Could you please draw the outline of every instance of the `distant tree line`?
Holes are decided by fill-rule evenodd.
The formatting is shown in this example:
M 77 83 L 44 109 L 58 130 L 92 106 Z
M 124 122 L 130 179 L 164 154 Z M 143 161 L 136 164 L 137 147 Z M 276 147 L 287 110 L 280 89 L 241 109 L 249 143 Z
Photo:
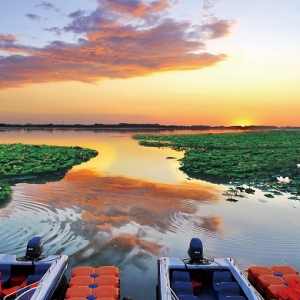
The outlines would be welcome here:
M 97 123 L 86 125 L 88 124 L 55 124 L 51 123 L 43 124 L 35 124 L 31 123 L 23 124 L 10 124 L 0 123 L 0 128 L 21 128 L 44 129 L 56 129 L 54 128 L 63 129 L 71 129 L 75 128 L 88 129 L 147 129 L 170 130 L 207 130 L 238 129 L 250 130 L 271 129 L 300 129 L 300 127 L 294 126 L 295 127 L 288 126 L 284 127 L 270 126 L 259 125 L 241 126 L 219 126 L 197 125 L 189 125 L 191 126 L 183 125 L 164 125 L 156 123 L 130 123 L 108 124 Z

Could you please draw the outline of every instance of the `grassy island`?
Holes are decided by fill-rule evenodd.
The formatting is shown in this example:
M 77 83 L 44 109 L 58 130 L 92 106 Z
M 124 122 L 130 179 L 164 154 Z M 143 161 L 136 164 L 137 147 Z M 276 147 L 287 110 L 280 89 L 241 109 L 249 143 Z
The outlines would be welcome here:
M 6 198 L 11 192 L 9 182 L 12 178 L 16 179 L 21 176 L 33 175 L 40 176 L 54 172 L 61 171 L 66 171 L 72 168 L 73 166 L 89 160 L 94 157 L 99 153 L 95 150 L 78 147 L 57 146 L 41 145 L 33 145 L 17 143 L 15 144 L 0 144 L 0 199 Z
M 169 147 L 176 150 L 185 150 L 185 154 L 181 161 L 182 164 L 181 169 L 191 177 L 197 178 L 217 183 L 230 183 L 238 188 L 239 191 L 253 192 L 252 186 L 260 189 L 266 192 L 265 196 L 270 198 L 283 192 L 291 193 L 291 199 L 300 200 L 300 131 L 284 130 L 275 130 L 273 131 L 264 131 L 210 134 L 209 133 L 199 134 L 157 135 L 134 135 L 134 139 L 140 140 L 140 145 L 154 147 Z M 289 182 L 282 181 L 282 179 L 289 177 Z M 249 186 L 245 189 L 243 185 Z

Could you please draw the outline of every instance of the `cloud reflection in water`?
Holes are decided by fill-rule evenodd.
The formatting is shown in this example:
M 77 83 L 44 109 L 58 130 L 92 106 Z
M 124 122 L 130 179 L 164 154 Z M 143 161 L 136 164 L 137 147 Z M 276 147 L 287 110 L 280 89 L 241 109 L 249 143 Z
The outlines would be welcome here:
M 159 243 L 160 235 L 169 232 L 180 233 L 182 225 L 190 221 L 197 231 L 201 225 L 208 231 L 218 231 L 220 219 L 214 216 L 198 217 L 193 215 L 198 211 L 198 202 L 214 201 L 218 198 L 215 193 L 208 188 L 193 184 L 183 184 L 177 185 L 154 183 L 123 177 L 102 177 L 89 170 L 81 170 L 73 172 L 69 172 L 63 182 L 70 184 L 69 189 L 77 191 L 73 194 L 71 202 L 83 209 L 82 217 L 87 235 L 92 241 L 96 241 L 96 247 L 101 247 L 101 251 L 115 244 L 121 253 L 133 251 L 133 249 L 141 249 L 145 252 L 158 256 L 165 247 Z M 89 243 L 88 247 L 93 246 Z
M 162 184 L 124 177 L 106 176 L 101 176 L 90 170 L 75 170 L 67 173 L 63 180 L 40 185 L 31 184 L 23 187 L 23 192 L 35 195 L 36 201 L 45 202 L 49 205 L 60 209 L 75 208 L 76 212 L 81 212 L 82 226 L 70 226 L 71 235 L 77 239 L 81 234 L 83 241 L 76 250 L 76 264 L 84 264 L 87 260 L 99 263 L 104 261 L 108 264 L 119 264 L 125 260 L 130 260 L 131 256 L 145 258 L 153 256 L 157 257 L 163 254 L 169 247 L 163 240 L 169 234 L 176 234 L 180 235 L 197 233 L 202 227 L 207 231 L 218 232 L 221 219 L 216 216 L 197 216 L 199 204 L 212 203 L 219 198 L 218 194 L 209 187 L 191 183 L 175 184 Z M 64 250 L 68 246 L 64 244 Z

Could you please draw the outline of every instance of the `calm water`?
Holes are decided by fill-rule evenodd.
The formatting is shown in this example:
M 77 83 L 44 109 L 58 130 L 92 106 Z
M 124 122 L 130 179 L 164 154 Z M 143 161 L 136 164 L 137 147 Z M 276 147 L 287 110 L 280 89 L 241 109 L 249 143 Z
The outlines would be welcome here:
M 132 133 L 123 132 L 63 131 L 0 131 L 1 143 L 23 143 L 79 146 L 96 149 L 100 154 L 88 162 L 75 167 L 62 179 L 38 178 L 34 180 L 14 183 L 12 197 L 0 207 L 1 234 L 0 239 L 0 253 L 15 253 L 19 256 L 24 255 L 27 242 L 33 235 L 43 235 L 45 242 L 44 254 L 63 253 L 70 256 L 68 277 L 72 268 L 82 265 L 117 265 L 121 271 L 121 299 L 125 296 L 131 296 L 135 300 L 154 300 L 157 277 L 156 259 L 162 256 L 173 256 L 186 258 L 189 241 L 193 237 L 200 237 L 204 244 L 204 253 L 207 258 L 218 256 L 234 258 L 242 269 L 247 269 L 250 265 L 257 264 L 271 265 L 282 264 L 292 265 L 300 272 L 300 225 L 299 216 L 300 202 L 289 200 L 283 196 L 272 199 L 267 198 L 258 192 L 254 195 L 246 195 L 237 202 L 228 202 L 222 194 L 228 187 L 190 179 L 178 170 L 179 164 L 176 159 L 165 159 L 169 156 L 181 158 L 184 153 L 171 150 L 141 147 L 131 137 Z

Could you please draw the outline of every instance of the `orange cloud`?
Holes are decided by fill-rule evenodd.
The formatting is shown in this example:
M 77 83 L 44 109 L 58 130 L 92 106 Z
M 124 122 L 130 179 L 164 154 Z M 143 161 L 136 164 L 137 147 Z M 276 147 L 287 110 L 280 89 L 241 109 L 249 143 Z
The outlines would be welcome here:
M 0 49 L 8 54 L 0 58 L 0 89 L 25 86 L 30 84 L 69 81 L 79 81 L 87 83 L 93 83 L 104 78 L 127 78 L 148 75 L 153 73 L 174 70 L 193 70 L 211 66 L 226 59 L 226 54 L 211 54 L 205 51 L 205 35 L 214 38 L 225 36 L 233 23 L 223 20 L 200 26 L 188 21 L 181 21 L 166 17 L 167 9 L 173 6 L 176 2 L 171 0 L 155 1 L 145 4 L 142 0 L 130 0 L 126 1 L 114 0 L 98 0 L 99 5 L 96 10 L 88 14 L 83 11 L 79 10 L 69 15 L 71 22 L 63 28 L 48 28 L 44 29 L 55 33 L 70 32 L 84 36 L 74 44 L 60 41 L 50 41 L 47 46 L 39 48 L 22 45 L 17 43 L 15 37 L 11 35 L 0 35 Z M 133 17 L 128 19 L 128 14 Z
M 212 39 L 218 38 L 222 37 L 227 36 L 231 33 L 230 30 L 232 27 L 236 22 L 235 21 L 221 20 L 215 20 L 212 22 L 210 22 L 202 26 L 203 31 L 206 31 L 207 35 L 207 38 Z
M 142 1 L 134 0 L 126 0 L 128 1 L 120 0 L 109 1 L 107 0 L 98 0 L 99 4 L 111 11 L 111 10 L 122 14 L 126 14 L 130 15 L 135 18 L 148 17 L 154 13 L 163 11 L 168 8 L 169 8 L 177 2 L 175 1 L 173 2 L 168 0 L 158 1 L 153 1 L 149 3 L 143 3 Z
M 11 43 L 16 41 L 16 37 L 15 36 L 10 34 L 6 35 L 0 34 L 0 46 L 3 45 L 1 46 L 5 46 L 6 43 Z

